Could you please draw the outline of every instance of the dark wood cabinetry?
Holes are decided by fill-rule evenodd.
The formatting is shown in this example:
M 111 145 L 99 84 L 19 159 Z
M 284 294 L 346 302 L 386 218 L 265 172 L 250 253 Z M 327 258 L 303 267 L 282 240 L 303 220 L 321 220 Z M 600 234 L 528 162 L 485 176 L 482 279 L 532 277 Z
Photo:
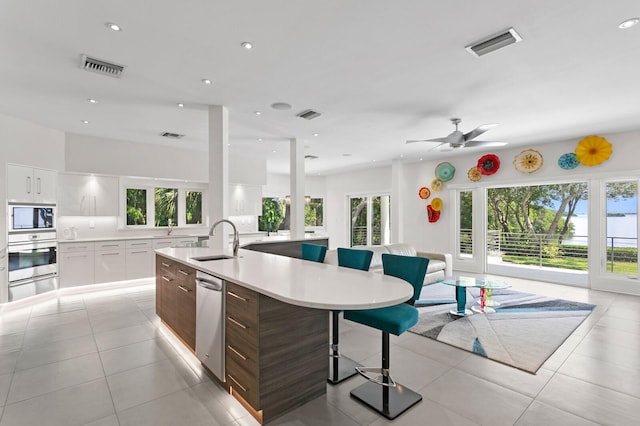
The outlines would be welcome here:
M 328 315 L 326 311 L 296 306 L 284 303 L 241 286 L 226 282 L 226 340 L 225 345 L 227 385 L 257 411 L 262 413 L 262 422 L 267 422 L 296 406 L 300 405 L 326 392 L 328 323 Z
M 195 269 L 156 254 L 156 312 L 163 322 L 171 328 L 178 337 L 193 350 L 195 350 L 196 293 L 195 276 Z

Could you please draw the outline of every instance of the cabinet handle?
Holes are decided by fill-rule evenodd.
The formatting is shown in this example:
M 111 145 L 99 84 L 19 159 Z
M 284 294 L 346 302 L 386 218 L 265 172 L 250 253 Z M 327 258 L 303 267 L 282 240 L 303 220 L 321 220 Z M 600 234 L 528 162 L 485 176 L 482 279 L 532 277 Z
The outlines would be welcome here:
M 37 186 L 37 193 L 40 194 L 41 194 L 41 189 L 42 185 L 41 184 L 41 178 L 37 177 L 39 178 L 36 178 Z
M 121 254 L 119 253 L 105 253 L 101 254 L 101 256 L 118 256 Z
M 131 251 L 130 254 L 139 254 L 148 253 L 148 251 Z
M 237 350 L 230 345 L 227 345 L 227 348 L 243 360 L 245 361 L 248 359 L 243 355 Z
M 246 302 L 249 300 L 247 299 L 242 297 L 233 292 L 229 291 L 228 290 L 227 294 L 233 297 L 243 301 Z
M 181 285 L 178 285 L 178 288 L 187 293 L 188 293 L 192 290 L 190 290 L 186 288 Z
M 186 276 L 190 275 L 189 274 L 189 273 L 182 270 L 178 269 L 178 272 Z
M 168 278 L 169 277 L 164 276 L 160 277 L 167 282 L 169 282 L 172 280 Z
M 144 246 L 148 244 L 146 243 L 132 243 L 129 245 L 134 246 Z
M 119 244 L 104 244 L 99 247 L 105 248 L 103 247 L 118 247 L 121 245 Z
M 234 324 L 244 329 L 247 329 L 247 326 L 243 324 L 229 316 L 227 316 L 228 320 Z
M 166 267 L 170 267 L 172 265 L 168 264 L 167 264 L 163 262 L 161 262 L 162 265 Z
M 229 374 L 227 374 L 227 377 L 231 380 L 239 387 L 240 387 L 243 392 L 247 392 L 247 389 L 238 382 L 234 377 Z
M 26 179 L 26 190 L 28 194 L 31 194 L 31 177 L 28 176 Z

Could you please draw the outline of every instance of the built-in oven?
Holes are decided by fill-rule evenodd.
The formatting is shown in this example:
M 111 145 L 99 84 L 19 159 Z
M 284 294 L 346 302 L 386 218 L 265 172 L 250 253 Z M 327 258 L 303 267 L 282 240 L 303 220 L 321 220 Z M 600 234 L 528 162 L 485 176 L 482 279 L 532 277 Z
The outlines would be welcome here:
M 8 236 L 7 256 L 8 260 L 9 302 L 57 289 L 57 240 L 56 231 L 18 232 L 13 231 Z
M 9 204 L 9 233 L 19 231 L 38 231 L 55 230 L 55 205 L 35 205 L 13 204 Z

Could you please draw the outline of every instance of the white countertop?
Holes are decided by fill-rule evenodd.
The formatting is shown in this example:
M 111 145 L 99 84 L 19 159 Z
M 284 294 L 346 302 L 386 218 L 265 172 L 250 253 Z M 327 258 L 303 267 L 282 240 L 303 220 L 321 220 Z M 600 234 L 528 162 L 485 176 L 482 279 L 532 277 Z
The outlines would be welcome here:
M 103 237 L 82 238 L 68 239 L 63 238 L 65 237 L 60 237 L 60 232 L 59 234 L 58 243 L 66 243 L 87 242 L 110 241 L 133 240 L 143 240 L 150 239 L 148 240 L 171 239 L 183 238 L 202 237 L 207 237 L 208 239 L 208 234 L 186 234 L 164 235 L 131 236 Z
M 230 252 L 208 248 L 164 248 L 155 251 L 157 253 L 215 276 L 230 281 L 278 300 L 295 305 L 323 309 L 363 309 L 383 307 L 398 304 L 410 299 L 414 291 L 410 284 L 400 279 L 382 274 L 362 271 L 282 256 L 241 249 L 237 258 L 209 261 L 198 261 L 190 258 L 195 257 L 225 254 L 230 256 Z

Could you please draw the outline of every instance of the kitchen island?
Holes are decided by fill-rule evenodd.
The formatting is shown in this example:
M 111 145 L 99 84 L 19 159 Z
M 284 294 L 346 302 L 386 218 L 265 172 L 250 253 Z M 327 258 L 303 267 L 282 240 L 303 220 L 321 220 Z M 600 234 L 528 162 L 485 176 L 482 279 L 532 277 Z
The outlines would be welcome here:
M 329 316 L 326 311 L 337 309 L 364 309 L 382 307 L 404 302 L 411 297 L 413 290 L 408 283 L 393 277 L 271 254 L 240 249 L 238 256 L 216 260 L 196 260 L 232 255 L 219 249 L 188 247 L 184 248 L 166 248 L 157 250 L 157 282 L 160 303 L 157 309 L 163 321 L 167 314 L 176 321 L 186 311 L 184 302 L 171 308 L 172 299 L 163 295 L 162 288 L 170 288 L 172 281 L 181 279 L 183 289 L 170 292 L 185 295 L 199 291 L 198 287 L 187 282 L 193 271 L 201 271 L 225 281 L 224 343 L 226 360 L 225 376 L 227 389 L 260 421 L 265 423 L 325 393 L 328 369 Z M 179 265 L 176 273 L 162 271 L 163 265 Z

